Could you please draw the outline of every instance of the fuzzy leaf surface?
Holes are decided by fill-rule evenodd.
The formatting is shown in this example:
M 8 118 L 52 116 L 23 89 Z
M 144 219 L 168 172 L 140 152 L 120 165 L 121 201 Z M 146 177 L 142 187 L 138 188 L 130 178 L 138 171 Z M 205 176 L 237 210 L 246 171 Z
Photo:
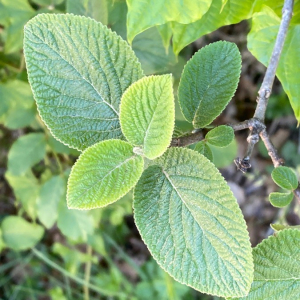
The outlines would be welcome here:
M 122 97 L 120 112 L 120 119 L 122 131 L 129 142 L 135 146 L 140 146 L 145 156 L 151 160 L 161 155 L 165 152 L 171 141 L 172 135 L 174 129 L 175 115 L 174 99 L 172 85 L 172 75 L 162 75 L 158 76 L 144 77 L 129 87 Z
M 217 147 L 225 147 L 227 146 L 233 141 L 234 137 L 234 131 L 231 126 L 221 125 L 211 130 L 206 134 L 205 138 L 209 144 L 210 144 Z
M 127 0 L 128 10 L 127 22 L 128 40 L 131 43 L 134 37 L 139 33 L 151 27 L 164 24 L 171 21 L 174 21 L 185 24 L 193 22 L 201 18 L 208 9 L 212 1 L 210 0 L 200 0 L 196 1 L 190 0 L 170 0 L 160 1 L 142 0 L 144 1 L 136 0 Z
M 233 43 L 220 41 L 209 45 L 201 49 L 189 60 L 184 69 L 182 75 L 178 89 L 178 96 L 181 109 L 184 116 L 188 122 L 193 123 L 195 128 L 202 128 L 211 123 L 224 109 L 234 94 L 237 87 L 241 70 L 241 57 L 237 46 Z
M 97 143 L 84 151 L 74 165 L 69 176 L 67 192 L 67 202 L 69 208 L 82 209 L 91 209 L 105 206 L 117 200 L 127 193 L 137 182 L 142 173 L 144 164 L 142 157 L 133 153 L 133 147 L 127 142 L 119 140 L 110 140 Z
M 26 250 L 30 248 L 35 246 L 41 239 L 44 233 L 43 227 L 37 224 L 30 223 L 21 217 L 17 216 L 7 216 L 2 222 L 1 227 L 3 238 L 4 243 L 5 242 L 6 246 L 13 249 L 17 251 Z
M 135 55 L 126 42 L 105 26 L 89 18 L 71 15 L 41 14 L 29 21 L 25 27 L 24 51 L 28 72 L 28 76 L 41 117 L 56 138 L 73 148 L 83 150 L 99 141 L 114 138 L 123 138 L 119 122 L 119 107 L 122 94 L 132 83 L 142 77 L 142 71 L 139 63 Z
M 294 196 L 292 192 L 288 193 L 284 193 L 274 192 L 269 195 L 269 200 L 271 204 L 275 207 L 279 207 L 279 208 L 287 206 L 292 201 Z
M 284 189 L 291 190 L 291 191 L 296 189 L 298 185 L 298 182 L 296 174 L 288 167 L 283 166 L 279 166 L 273 170 L 271 174 L 272 178 L 277 185 Z
M 236 200 L 220 173 L 208 159 L 196 152 L 185 148 L 170 148 L 164 155 L 156 160 L 154 165 L 145 170 L 134 191 L 134 211 L 135 221 L 143 239 L 153 256 L 162 268 L 178 281 L 202 292 L 225 297 L 246 295 L 249 291 L 253 276 L 253 265 L 249 238 L 245 222 Z
M 289 27 L 288 33 L 285 42 L 280 58 L 276 74 L 282 84 L 284 90 L 288 96 L 298 122 L 300 122 L 300 104 L 299 100 L 300 94 L 299 76 L 300 54 L 299 50 L 300 46 L 300 24 L 292 24 Z M 279 28 L 281 18 L 270 8 L 266 6 L 264 6 L 262 11 L 253 15 L 251 31 L 248 35 L 248 47 L 252 54 L 262 63 L 266 66 L 268 66 Z
M 300 257 L 300 231 L 293 229 L 287 229 L 278 232 L 276 236 L 272 236 L 265 240 L 253 249 L 254 267 L 254 278 L 249 295 L 243 298 L 239 298 L 239 300 L 256 300 L 279 299 L 289 300 L 290 299 L 300 299 L 300 275 L 299 271 Z

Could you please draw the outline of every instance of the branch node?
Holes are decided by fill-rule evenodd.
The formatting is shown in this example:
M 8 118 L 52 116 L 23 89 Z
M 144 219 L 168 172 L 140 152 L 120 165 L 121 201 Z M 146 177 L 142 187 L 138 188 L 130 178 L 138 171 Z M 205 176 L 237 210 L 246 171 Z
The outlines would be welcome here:
M 237 167 L 237 169 L 243 172 L 244 173 L 246 173 L 249 168 L 251 168 L 250 159 L 249 157 L 244 157 L 246 158 L 240 159 L 239 157 L 235 159 L 234 162 Z

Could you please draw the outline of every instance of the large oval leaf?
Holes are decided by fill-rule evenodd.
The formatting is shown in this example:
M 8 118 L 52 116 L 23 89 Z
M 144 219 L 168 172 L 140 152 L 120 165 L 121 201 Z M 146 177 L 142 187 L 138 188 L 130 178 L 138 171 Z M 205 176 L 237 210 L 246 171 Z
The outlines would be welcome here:
M 253 276 L 253 266 L 250 243 L 246 225 L 235 198 L 219 172 L 210 161 L 200 154 L 189 149 L 171 148 L 163 156 L 156 160 L 157 165 L 151 166 L 144 172 L 135 189 L 134 196 L 134 210 L 135 220 L 142 237 L 153 256 L 164 270 L 180 282 L 188 285 L 202 292 L 226 297 L 231 296 L 246 295 L 249 291 Z
M 211 123 L 223 110 L 231 99 L 237 87 L 241 69 L 241 57 L 238 49 L 235 44 L 221 41 L 209 45 L 199 50 L 189 61 L 184 68 L 178 89 L 178 95 L 181 108 L 186 120 L 193 124 L 195 128 L 202 128 Z
M 267 300 L 280 299 L 285 300 L 300 299 L 300 274 L 299 270 L 300 250 L 300 231 L 296 229 L 287 229 L 279 232 L 274 236 L 270 237 L 253 249 L 254 267 L 254 278 L 249 295 L 239 300 Z
M 124 94 L 122 98 L 120 110 L 120 119 L 122 131 L 129 142 L 136 146 L 140 146 L 142 148 L 144 155 L 150 159 L 153 159 L 161 155 L 165 152 L 171 141 L 173 131 L 174 127 L 175 117 L 174 99 L 172 85 L 172 79 L 171 75 L 162 75 L 158 76 L 145 77 L 130 86 Z
M 98 143 L 90 147 L 83 152 L 73 167 L 68 181 L 67 198 L 68 207 L 78 209 L 90 209 L 105 206 L 117 200 L 127 193 L 137 182 L 142 173 L 144 164 L 142 157 L 133 153 L 133 148 L 129 143 L 119 140 L 111 140 Z
M 135 55 L 126 42 L 105 26 L 89 18 L 71 15 L 41 14 L 29 21 L 25 27 L 24 50 L 29 79 L 42 118 L 56 138 L 72 147 L 82 150 L 101 140 L 116 138 L 123 138 L 119 122 L 119 107 L 122 94 L 132 83 L 142 77 L 142 71 L 139 63 Z

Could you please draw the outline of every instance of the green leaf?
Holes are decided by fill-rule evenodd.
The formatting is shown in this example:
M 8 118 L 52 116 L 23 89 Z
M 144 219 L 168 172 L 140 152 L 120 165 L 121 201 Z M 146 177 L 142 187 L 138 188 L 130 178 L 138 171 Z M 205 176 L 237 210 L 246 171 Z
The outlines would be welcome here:
M 284 189 L 291 190 L 289 191 L 295 190 L 298 186 L 298 182 L 296 174 L 293 172 L 291 168 L 283 166 L 279 166 L 273 170 L 271 174 L 272 178 L 277 185 Z
M 281 299 L 287 300 L 300 298 L 300 281 L 299 268 L 300 246 L 300 231 L 298 230 L 287 229 L 277 233 L 276 236 L 269 237 L 253 249 L 254 267 L 254 278 L 249 295 L 243 298 L 239 298 L 240 300 Z
M 90 261 L 93 263 L 97 264 L 98 260 L 94 255 L 94 257 L 90 254 L 86 253 L 82 253 L 79 249 L 74 249 L 74 247 L 70 248 L 60 243 L 54 243 L 54 244 L 51 249 L 53 253 L 59 256 L 63 259 L 64 263 L 64 269 L 65 269 L 72 274 L 76 275 L 81 264 L 86 263 Z
M 66 9 L 68 13 L 72 13 L 76 15 L 81 15 L 92 18 L 93 19 L 100 22 L 105 25 L 107 25 L 108 21 L 108 5 L 107 0 L 100 0 L 102 1 L 96 0 L 67 0 L 66 7 Z
M 149 74 L 160 73 L 165 72 L 169 70 L 170 66 L 175 65 L 176 59 L 174 54 L 169 44 L 168 48 L 168 55 L 164 46 L 158 32 L 156 28 L 151 28 L 140 34 L 136 36 L 132 43 L 132 47 L 136 55 L 140 61 L 145 74 Z
M 28 20 L 34 16 L 35 12 L 29 4 L 27 0 L 13 0 L 15 1 L 7 0 L 0 0 L 0 4 L 2 4 L 2 9 L 0 5 L 0 9 L 4 11 L 2 13 L 6 15 L 6 19 L 2 23 L 2 25 L 6 25 L 5 31 L 6 33 L 4 52 L 8 54 L 18 51 L 22 49 L 23 33 L 23 28 L 25 24 Z
M 143 174 L 134 191 L 134 211 L 135 221 L 142 237 L 152 255 L 163 269 L 178 281 L 194 288 L 202 292 L 225 297 L 246 295 L 249 291 L 253 275 L 253 266 L 249 238 L 244 219 L 235 198 L 220 173 L 208 159 L 196 152 L 185 148 L 171 148 L 160 158 L 154 162 L 158 165 L 150 166 Z
M 278 208 L 284 207 L 290 204 L 293 199 L 294 196 L 292 192 L 288 193 L 284 193 L 275 192 L 271 193 L 270 192 L 269 199 L 270 203 L 275 207 L 280 207 Z
M 5 177 L 9 184 L 13 189 L 16 199 L 21 202 L 23 207 L 26 212 L 32 219 L 36 219 L 37 210 L 37 206 L 36 208 L 37 201 L 39 194 L 40 187 L 37 179 L 30 170 L 20 176 L 16 176 L 10 173 L 9 171 L 5 173 Z
M 171 24 L 170 22 L 162 25 L 158 25 L 157 28 L 158 31 L 161 36 L 163 43 L 163 44 L 165 48 L 167 52 L 168 50 L 170 45 L 170 41 L 172 36 L 172 29 Z
M 2 251 L 6 246 L 3 240 L 2 235 L 1 226 L 0 229 L 0 254 Z
M 268 6 L 275 12 L 277 16 L 281 18 L 282 16 L 282 12 L 284 1 L 282 0 L 278 1 L 270 0 L 256 0 L 255 2 L 255 6 L 254 8 L 255 12 L 259 12 L 263 10 L 263 6 Z M 293 14 L 290 25 L 291 24 L 299 24 L 300 22 L 300 2 L 299 0 L 295 0 L 294 3 L 293 10 Z
M 133 153 L 133 147 L 126 142 L 118 140 L 110 140 L 97 143 L 84 151 L 79 158 L 73 167 L 68 181 L 67 196 L 68 207 L 78 209 L 89 209 L 103 207 L 111 203 L 116 201 L 124 195 L 136 184 L 142 173 L 144 164 L 142 158 Z
M 12 175 L 21 175 L 25 173 L 29 169 L 43 159 L 46 153 L 46 141 L 44 133 L 31 133 L 26 135 L 22 136 L 16 141 L 15 141 L 10 149 L 8 156 L 8 169 Z
M 119 107 L 122 94 L 132 83 L 142 77 L 142 71 L 139 62 L 127 43 L 105 26 L 91 19 L 85 17 L 70 15 L 42 14 L 29 21 L 25 27 L 24 49 L 29 79 L 42 118 L 56 138 L 74 148 L 82 150 L 101 140 L 115 138 L 123 138 L 119 122 Z
M 0 122 L 10 129 L 17 129 L 28 126 L 33 121 L 35 117 L 36 111 L 32 94 L 29 84 L 19 80 L 12 80 L 5 83 L 0 83 L 0 97 L 1 101 L 0 110 Z
M 205 138 L 208 143 L 214 146 L 219 147 L 226 147 L 233 141 L 234 137 L 234 131 L 231 126 L 221 125 L 211 130 L 206 134 Z
M 193 124 L 195 128 L 202 128 L 210 124 L 224 109 L 233 96 L 238 84 L 241 68 L 241 57 L 237 46 L 233 43 L 220 41 L 209 45 L 199 50 L 188 62 L 184 68 L 178 89 L 178 96 L 182 112 L 187 121 Z
M 209 10 L 205 13 L 203 17 L 197 21 L 189 24 L 181 24 L 177 22 L 172 22 L 172 26 L 173 36 L 172 40 L 174 52 L 177 55 L 183 48 L 196 40 L 202 36 L 211 32 L 225 25 L 233 24 L 238 23 L 243 20 L 251 17 L 252 13 L 252 7 L 254 4 L 254 0 L 244 0 L 241 5 L 241 0 L 228 0 L 224 6 L 223 0 L 212 0 Z
M 91 215 L 89 215 L 87 211 L 70 210 L 67 206 L 65 201 L 60 201 L 58 209 L 58 216 L 57 225 L 60 230 L 65 236 L 74 241 L 86 242 L 89 235 L 93 234 L 94 230 L 93 223 L 93 219 Z
M 30 0 L 33 2 L 39 5 L 44 6 L 54 6 L 59 5 L 63 2 L 65 1 L 63 0 Z
M 29 249 L 33 247 L 42 239 L 44 232 L 43 227 L 37 224 L 33 224 L 28 222 L 24 219 L 20 217 L 16 216 L 7 216 L 2 222 L 1 227 L 4 241 L 7 247 L 11 248 L 17 251 L 25 250 Z
M 37 214 L 39 219 L 44 226 L 48 229 L 52 227 L 57 219 L 58 213 L 58 206 L 59 202 L 63 197 L 65 201 L 66 189 L 66 182 L 62 177 L 58 176 L 54 176 L 51 178 L 42 185 L 37 203 Z
M 48 144 L 47 144 L 52 150 L 53 151 L 57 153 L 65 154 L 69 155 L 78 156 L 80 155 L 80 152 L 77 150 L 70 148 L 64 144 L 60 142 L 54 138 L 50 135 L 49 135 L 47 140 Z
M 291 226 L 287 225 L 279 224 L 270 224 L 271 228 L 275 231 L 280 231 L 286 229 L 298 229 L 298 230 L 300 229 L 300 225 Z
M 159 76 L 145 77 L 130 86 L 124 94 L 122 98 L 120 110 L 120 119 L 122 131 L 129 142 L 135 146 L 141 147 L 144 155 L 149 159 L 153 159 L 163 154 L 170 144 L 174 127 L 175 117 L 175 113 L 174 100 L 171 75 L 161 75 Z
M 300 47 L 300 25 L 295 25 L 291 24 L 287 36 L 280 58 L 279 64 L 276 73 L 277 76 L 281 82 L 284 90 L 288 96 L 298 122 L 300 122 L 300 104 L 299 99 L 300 91 L 299 78 L 298 74 L 300 61 L 300 53 L 298 50 Z M 248 48 L 255 57 L 262 63 L 267 66 L 268 65 L 278 32 L 280 21 L 280 19 L 273 10 L 266 6 L 264 6 L 262 12 L 255 13 L 252 20 L 252 27 L 250 32 L 248 35 Z
M 174 21 L 185 24 L 193 22 L 201 18 L 209 8 L 212 1 L 208 0 L 201 0 L 197 1 L 189 0 L 175 0 L 155 1 L 147 0 L 143 1 L 127 0 L 128 9 L 127 24 L 128 34 L 127 32 L 128 41 L 131 43 L 134 37 L 141 32 L 151 27 L 164 24 L 171 21 Z
M 194 151 L 196 151 L 200 153 L 210 160 L 212 163 L 213 161 L 213 154 L 209 146 L 206 142 L 202 141 L 201 141 L 197 143 L 194 149 Z

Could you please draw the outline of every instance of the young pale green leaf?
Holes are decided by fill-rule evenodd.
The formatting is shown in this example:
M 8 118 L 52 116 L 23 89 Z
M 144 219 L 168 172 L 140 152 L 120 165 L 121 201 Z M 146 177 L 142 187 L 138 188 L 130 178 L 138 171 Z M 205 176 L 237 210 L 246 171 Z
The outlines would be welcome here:
M 25 27 L 24 51 L 28 71 L 28 75 L 41 116 L 55 137 L 71 147 L 82 150 L 102 140 L 114 138 L 123 138 L 119 122 L 119 107 L 122 94 L 132 83 L 142 77 L 141 67 L 135 55 L 126 42 L 105 26 L 91 19 L 85 17 L 70 15 L 42 14 L 29 21 Z
M 293 172 L 291 168 L 283 166 L 279 166 L 273 170 L 271 174 L 272 178 L 277 185 L 284 189 L 291 190 L 289 191 L 295 190 L 298 186 L 298 182 L 296 174 Z
M 210 124 L 224 109 L 233 96 L 238 84 L 241 68 L 241 57 L 237 46 L 233 43 L 220 41 L 209 45 L 199 50 L 188 62 L 184 68 L 178 89 L 178 93 L 179 101 L 183 115 L 185 116 L 186 120 L 193 124 L 195 128 L 202 128 Z
M 120 110 L 120 119 L 122 131 L 129 142 L 135 146 L 141 147 L 144 155 L 149 159 L 153 159 L 161 155 L 165 152 L 171 141 L 173 131 L 174 127 L 175 117 L 174 99 L 172 85 L 172 79 L 171 75 L 162 75 L 158 76 L 144 77 L 129 87 L 124 94 L 122 98 Z
M 151 166 L 144 171 L 134 191 L 134 214 L 136 224 L 144 241 L 152 254 L 162 268 L 178 281 L 194 288 L 202 292 L 225 297 L 246 295 L 250 288 L 253 276 L 253 265 L 249 238 L 244 219 L 235 198 L 220 173 L 208 159 L 196 152 L 185 148 L 171 148 L 161 157 L 154 162 L 158 165 Z
M 58 205 L 60 200 L 64 197 L 65 201 L 66 189 L 66 183 L 64 179 L 60 176 L 54 176 L 51 178 L 42 185 L 37 203 L 37 214 L 40 221 L 47 229 L 51 228 L 54 224 L 57 219 L 58 213 Z
M 252 16 L 252 7 L 255 1 L 251 0 L 243 0 L 242 5 L 240 0 L 228 0 L 224 6 L 224 0 L 213 0 L 208 11 L 204 14 L 202 18 L 192 23 L 188 24 L 183 24 L 179 22 L 172 22 L 172 30 L 173 34 L 172 41 L 174 53 L 178 55 L 181 50 L 186 46 L 193 42 L 202 36 L 211 32 L 225 25 L 237 23 Z
M 128 9 L 127 24 L 127 32 L 128 41 L 131 43 L 134 37 L 141 32 L 151 27 L 164 24 L 168 22 L 174 21 L 185 24 L 194 22 L 202 17 L 209 8 L 212 1 L 210 0 L 200 0 L 196 1 L 190 0 L 175 0 L 155 1 L 147 0 L 143 1 L 135 0 L 127 0 Z
M 283 299 L 285 300 L 300 299 L 300 276 L 299 269 L 300 247 L 300 230 L 287 229 L 279 232 L 275 235 L 265 240 L 253 249 L 254 267 L 254 280 L 251 287 L 250 293 L 245 298 L 237 298 L 240 300 L 248 300 Z
M 279 207 L 279 208 L 287 206 L 293 200 L 293 196 L 294 196 L 292 192 L 288 193 L 284 193 L 275 192 L 271 193 L 270 192 L 269 199 L 270 203 L 275 207 Z
M 212 163 L 213 161 L 213 154 L 209 146 L 206 142 L 202 141 L 201 141 L 197 143 L 194 149 L 194 151 L 196 151 L 200 153 L 210 160 Z
M 291 24 L 289 28 L 276 73 L 276 74 L 281 82 L 284 90 L 288 96 L 298 122 L 300 122 L 300 104 L 299 99 L 300 89 L 298 72 L 300 63 L 300 52 L 298 51 L 300 47 L 300 24 Z M 253 15 L 251 30 L 248 36 L 248 48 L 255 57 L 266 66 L 268 65 L 277 35 L 281 19 L 272 9 L 264 5 L 262 11 Z
M 37 163 L 41 161 L 44 157 L 46 153 L 46 139 L 44 133 L 31 133 L 26 135 L 22 136 L 16 141 L 15 141 L 10 149 L 8 156 L 8 169 L 12 175 L 18 176 L 24 174 L 29 169 Z
M 278 232 L 279 231 L 286 229 L 295 229 L 299 230 L 300 229 L 300 225 L 291 226 L 287 225 L 279 224 L 270 224 L 270 225 L 273 230 Z
M 7 247 L 11 248 L 17 251 L 26 250 L 30 248 L 35 246 L 41 239 L 44 233 L 43 227 L 37 224 L 33 224 L 28 222 L 24 219 L 20 217 L 16 216 L 7 216 L 2 222 L 1 227 L 3 238 L 3 240 Z
M 90 209 L 99 207 L 103 207 L 111 203 L 116 201 L 124 195 L 136 184 L 142 173 L 144 164 L 143 158 L 133 153 L 133 147 L 126 142 L 118 140 L 110 140 L 97 143 L 90 147 L 83 152 L 73 167 L 68 181 L 67 196 L 67 203 L 69 208 L 78 209 Z
M 219 147 L 226 147 L 233 141 L 234 137 L 234 132 L 231 126 L 221 125 L 211 130 L 206 134 L 205 138 L 208 143 L 214 146 Z

